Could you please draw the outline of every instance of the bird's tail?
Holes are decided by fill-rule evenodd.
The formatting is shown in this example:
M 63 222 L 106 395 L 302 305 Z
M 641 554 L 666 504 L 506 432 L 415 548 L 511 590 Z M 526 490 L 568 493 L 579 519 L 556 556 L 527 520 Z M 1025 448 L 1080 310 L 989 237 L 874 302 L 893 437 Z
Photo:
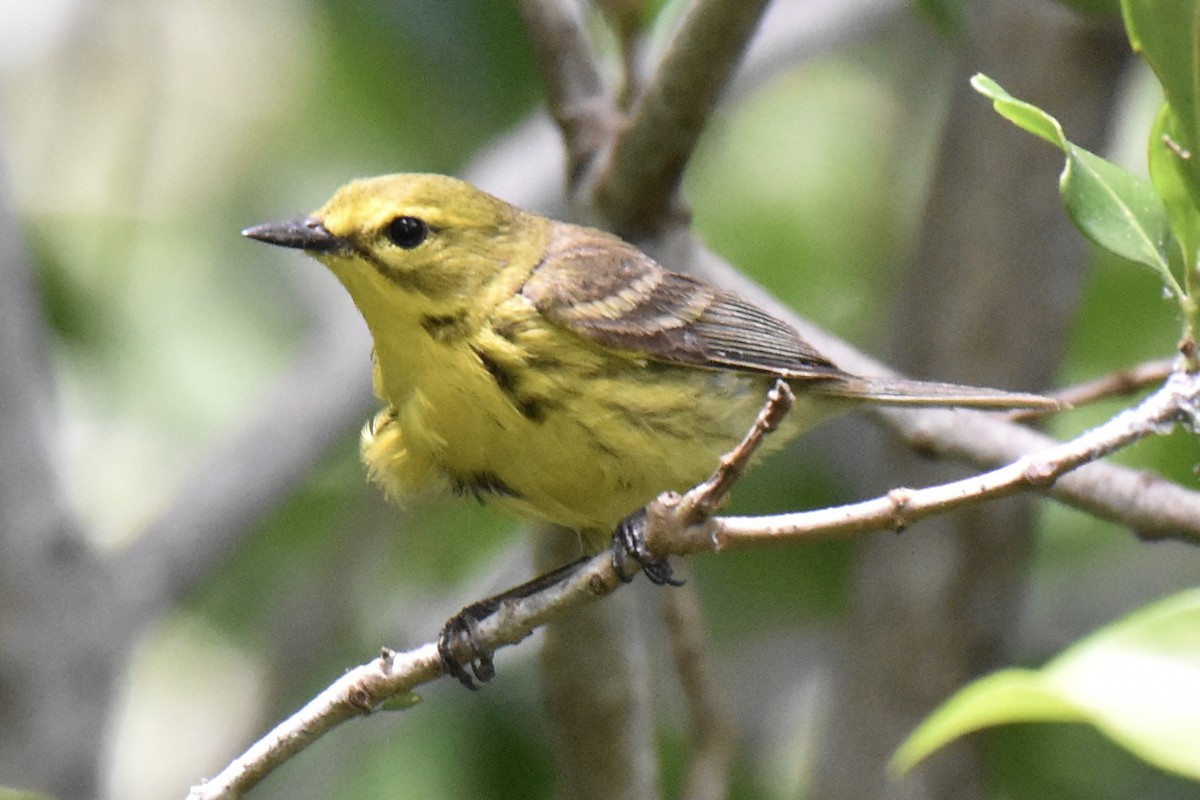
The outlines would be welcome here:
M 1062 408 L 1063 404 L 1055 399 L 1035 394 L 947 383 L 875 377 L 846 376 L 826 382 L 820 389 L 828 395 L 894 406 L 957 407 L 992 410 L 1005 410 L 1022 409 L 1052 411 Z

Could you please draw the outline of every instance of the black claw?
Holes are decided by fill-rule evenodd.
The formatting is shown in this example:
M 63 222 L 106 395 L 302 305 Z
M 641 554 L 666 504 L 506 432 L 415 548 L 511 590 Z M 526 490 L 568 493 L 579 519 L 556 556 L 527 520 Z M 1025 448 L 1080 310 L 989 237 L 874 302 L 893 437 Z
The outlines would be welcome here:
M 467 688 L 474 690 L 495 677 L 496 671 L 491 651 L 479 642 L 479 623 L 497 611 L 504 603 L 528 597 L 568 577 L 586 561 L 586 557 L 558 568 L 500 594 L 472 604 L 464 608 L 444 625 L 439 635 L 437 647 L 445 672 L 455 678 Z
M 475 690 L 495 676 L 495 668 L 491 653 L 477 641 L 478 622 L 496 609 L 486 602 L 465 607 L 444 625 L 438 637 L 438 652 L 446 672 L 455 678 L 468 689 Z M 465 650 L 471 654 L 464 662 L 456 654 Z
M 667 559 L 654 556 L 645 544 L 645 510 L 641 509 L 620 521 L 613 532 L 612 560 L 614 567 L 622 581 L 629 582 L 633 576 L 628 574 L 626 568 L 627 558 L 631 558 L 639 564 L 649 580 L 656 585 L 680 586 L 684 584 L 683 580 L 675 578 L 672 568 Z

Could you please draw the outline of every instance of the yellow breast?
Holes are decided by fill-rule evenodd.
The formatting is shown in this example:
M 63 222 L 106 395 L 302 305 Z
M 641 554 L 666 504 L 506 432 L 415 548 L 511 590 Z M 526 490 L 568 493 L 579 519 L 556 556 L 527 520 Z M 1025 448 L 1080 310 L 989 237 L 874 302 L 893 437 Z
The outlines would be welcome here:
M 362 452 L 372 477 L 400 501 L 431 490 L 472 494 L 528 517 L 603 536 L 621 519 L 666 489 L 685 489 L 707 476 L 719 458 L 745 432 L 763 400 L 768 381 L 761 377 L 660 365 L 613 354 L 562 330 L 549 328 L 531 310 L 512 307 L 497 316 L 504 325 L 489 324 L 461 339 L 424 334 L 408 340 L 409 359 L 381 352 L 376 364 L 410 364 L 412 369 L 396 375 L 379 371 L 377 382 L 388 405 L 363 432 Z

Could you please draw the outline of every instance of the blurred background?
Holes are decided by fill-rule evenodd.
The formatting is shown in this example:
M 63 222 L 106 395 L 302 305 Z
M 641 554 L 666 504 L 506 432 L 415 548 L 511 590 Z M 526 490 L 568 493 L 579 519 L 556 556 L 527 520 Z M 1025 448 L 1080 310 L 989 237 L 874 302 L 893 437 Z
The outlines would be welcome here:
M 210 464 L 230 464 L 243 483 L 256 479 L 255 457 L 215 453 L 249 429 L 263 454 L 313 443 L 301 480 L 279 481 L 260 510 L 227 523 L 211 508 L 223 545 L 190 561 L 195 541 L 178 551 L 180 589 L 156 589 L 130 620 L 80 638 L 71 604 L 46 610 L 63 652 L 112 664 L 105 680 L 77 683 L 71 703 L 41 703 L 25 674 L 0 675 L 0 715 L 47 714 L 11 727 L 0 764 L 0 787 L 50 780 L 55 752 L 22 753 L 16 731 L 37 728 L 42 742 L 69 739 L 77 710 L 96 733 L 61 794 L 140 800 L 181 796 L 353 664 L 431 640 L 449 613 L 527 573 L 529 538 L 515 521 L 458 498 L 403 510 L 385 505 L 357 462 L 357 430 L 371 412 L 367 334 L 340 288 L 315 262 L 241 239 L 242 227 L 316 208 L 346 179 L 392 171 L 434 171 L 473 177 L 505 198 L 561 215 L 561 146 L 547 123 L 530 47 L 513 4 L 474 0 L 255 0 L 56 0 L 37 4 L 0 0 L 0 212 L 15 235 L 4 240 L 4 270 L 32 275 L 34 323 L 49 367 L 51 497 L 98 565 L 127 552 Z M 972 66 L 972 20 L 888 2 L 781 2 L 762 30 L 773 45 L 732 88 L 687 173 L 683 191 L 701 238 L 804 316 L 871 353 L 895 360 L 906 314 L 925 314 L 908 275 L 931 242 L 928 205 L 947 169 L 939 157 Z M 836 666 L 864 602 L 860 543 L 841 542 L 693 559 L 690 572 L 706 604 L 715 663 L 744 735 L 732 789 L 736 798 L 838 797 L 816 777 L 836 704 Z M 533 641 L 499 654 L 499 679 L 474 695 L 444 680 L 426 688 L 422 705 L 403 714 L 383 713 L 343 726 L 256 789 L 253 798 L 553 797 L 552 747 L 542 723 Z M 1200 556 L 1180 544 L 1140 544 L 1128 531 L 1041 501 L 997 638 L 1004 663 L 1040 663 L 1090 629 L 1194 581 Z M 1153 275 L 1091 255 L 1075 240 L 1077 277 L 1057 296 L 1060 338 L 1014 356 L 1043 363 L 1048 383 L 1068 384 L 1173 353 L 1178 324 Z M 1005 798 L 1195 797 L 1195 787 L 1144 766 L 1087 728 L 1016 725 L 987 734 L 981 786 Z M 859 416 L 806 437 L 750 475 L 736 490 L 732 513 L 776 512 L 842 502 L 909 481 L 866 465 L 879 455 Z M 1138 171 L 1158 96 L 1146 69 L 1129 59 L 1112 17 L 1051 4 L 1026 5 L 1111 44 L 1108 85 L 1095 114 L 1098 150 Z M 638 584 L 645 606 L 666 796 L 675 794 L 686 748 L 686 724 L 658 629 L 656 592 Z M 1146 442 L 1117 457 L 1194 485 L 1195 442 L 1176 435 Z M 0 588 L 0 668 L 47 657 Z M 341 409 L 324 430 L 309 430 L 278 398 L 327 390 Z M 976 358 L 979 375 L 932 363 L 918 377 L 1021 384 Z M 1051 424 L 1064 437 L 1107 418 L 1128 399 L 1079 410 Z M 962 97 L 991 136 L 1022 138 L 978 97 Z M 1047 164 L 1021 184 L 1054 199 L 1058 157 L 1043 143 Z M 682 2 L 651 4 L 651 43 L 663 39 Z M 297 364 L 326 363 L 313 353 L 337 353 L 338 372 L 296 383 Z M 138 606 L 139 574 L 124 574 L 119 607 Z M 1017 33 L 987 57 L 1024 59 Z M 1088 54 L 1064 49 L 1053 57 L 1089 70 Z M 957 185 L 988 180 L 989 171 L 951 174 Z M 908 548 L 923 535 L 919 525 L 888 546 Z M 595 13 L 590 18 L 602 47 L 615 48 Z M 35 578 L 51 597 L 60 574 Z M 14 568 L 23 548 L 0 550 Z M 1065 268 L 1050 256 L 1036 270 Z

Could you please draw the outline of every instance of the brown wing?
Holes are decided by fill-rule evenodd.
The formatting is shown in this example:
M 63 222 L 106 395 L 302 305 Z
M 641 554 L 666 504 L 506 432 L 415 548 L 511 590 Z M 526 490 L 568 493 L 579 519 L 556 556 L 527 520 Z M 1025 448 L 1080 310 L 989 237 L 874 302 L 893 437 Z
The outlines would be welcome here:
M 689 276 L 669 272 L 634 247 L 614 237 L 583 227 L 560 225 L 542 261 L 520 290 L 547 319 L 604 345 L 641 354 L 658 361 L 710 368 L 745 370 L 793 378 L 831 378 L 845 374 L 802 339 L 793 328 L 746 301 Z

